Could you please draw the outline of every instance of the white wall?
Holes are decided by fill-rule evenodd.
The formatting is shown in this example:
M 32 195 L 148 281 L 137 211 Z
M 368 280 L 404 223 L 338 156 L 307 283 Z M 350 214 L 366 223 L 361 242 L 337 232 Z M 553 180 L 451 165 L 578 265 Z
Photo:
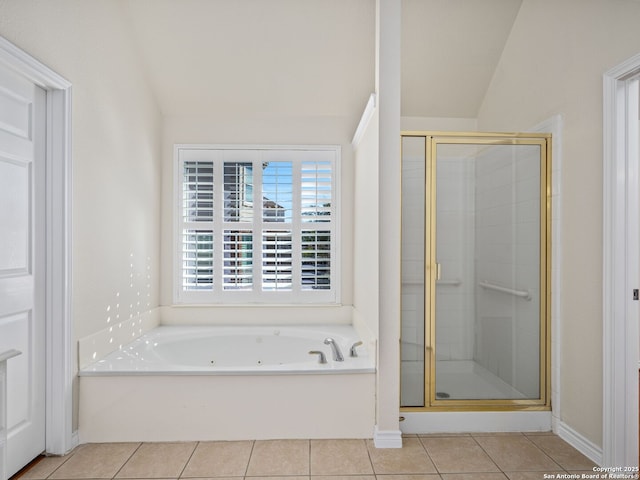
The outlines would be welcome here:
M 561 215 L 565 220 L 562 233 L 561 338 L 561 421 L 595 445 L 602 445 L 602 78 L 604 72 L 640 51 L 640 31 L 637 27 L 640 16 L 640 2 L 628 0 L 524 0 L 478 116 L 479 129 L 498 131 L 526 130 L 555 114 L 563 115 L 563 154 L 562 191 L 564 196 Z
M 48 2 L 25 0 L 0 1 L 0 34 L 69 80 L 73 86 L 72 138 L 73 210 L 72 259 L 73 263 L 72 310 L 76 340 L 158 306 L 159 267 L 158 258 L 160 171 L 159 153 L 160 115 L 137 58 L 130 45 L 127 31 L 121 20 L 121 5 L 117 2 L 102 0 L 91 1 L 63 0 Z
M 437 117 L 428 117 L 404 116 L 401 117 L 401 127 L 403 131 L 446 131 L 473 132 L 477 130 L 477 120 L 474 118 Z
M 377 339 L 379 329 L 378 318 L 379 314 L 378 299 L 379 294 L 378 285 L 379 268 L 377 260 L 379 253 L 378 231 L 379 227 L 378 204 L 378 185 L 379 181 L 378 166 L 379 123 L 378 112 L 376 108 L 355 151 L 354 206 L 354 234 L 353 241 L 354 285 L 353 308 L 354 320 L 364 322 Z

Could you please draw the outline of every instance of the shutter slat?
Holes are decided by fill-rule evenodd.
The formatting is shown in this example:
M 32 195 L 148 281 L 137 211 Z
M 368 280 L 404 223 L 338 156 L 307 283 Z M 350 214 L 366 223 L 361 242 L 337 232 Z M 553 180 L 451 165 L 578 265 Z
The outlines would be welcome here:
M 183 168 L 182 199 L 183 222 L 213 221 L 214 213 L 213 192 L 214 188 L 213 161 L 186 161 Z

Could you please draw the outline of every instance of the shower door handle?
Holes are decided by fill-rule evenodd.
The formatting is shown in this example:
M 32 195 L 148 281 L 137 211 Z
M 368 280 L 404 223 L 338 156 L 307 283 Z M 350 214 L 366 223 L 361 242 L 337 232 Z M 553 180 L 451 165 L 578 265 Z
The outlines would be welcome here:
M 441 264 L 439 263 L 435 263 L 436 276 L 436 280 L 441 280 Z

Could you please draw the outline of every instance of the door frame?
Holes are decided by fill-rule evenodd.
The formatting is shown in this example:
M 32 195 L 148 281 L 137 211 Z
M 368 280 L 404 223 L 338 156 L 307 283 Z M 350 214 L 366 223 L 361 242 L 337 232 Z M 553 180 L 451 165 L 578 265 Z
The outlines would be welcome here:
M 46 273 L 45 302 L 46 354 L 46 394 L 45 447 L 47 453 L 57 455 L 66 454 L 78 444 L 77 434 L 73 430 L 73 383 L 75 367 L 72 354 L 71 293 L 71 95 L 71 83 L 37 60 L 0 36 L 0 64 L 14 71 L 46 91 L 45 203 L 46 239 L 45 269 Z
M 638 248 L 640 225 L 638 210 L 640 183 L 638 151 L 629 147 L 637 146 L 638 131 L 631 134 L 629 127 L 629 115 L 628 80 L 640 73 L 640 53 L 605 73 L 603 79 L 604 100 L 603 123 L 603 393 L 603 465 L 608 466 L 637 465 L 638 457 L 638 387 L 639 332 L 638 327 L 639 309 L 638 302 L 632 300 L 632 290 L 639 287 L 640 254 Z

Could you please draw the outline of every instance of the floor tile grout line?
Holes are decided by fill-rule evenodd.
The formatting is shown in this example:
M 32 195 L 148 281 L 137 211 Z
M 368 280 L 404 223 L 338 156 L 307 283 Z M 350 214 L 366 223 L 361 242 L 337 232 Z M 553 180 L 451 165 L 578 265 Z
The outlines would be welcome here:
M 472 434 L 471 437 L 474 441 L 481 449 L 487 456 L 496 467 L 502 475 L 508 479 L 510 478 L 507 473 L 502 468 L 498 463 L 486 450 L 478 441 L 476 437 Z
M 562 470 L 567 473 L 570 473 L 568 469 L 564 467 L 552 457 L 548 454 L 531 439 L 525 434 L 525 437 L 537 448 L 552 461 Z
M 520 432 L 523 437 L 539 450 L 556 465 L 557 465 L 559 469 L 565 472 L 570 473 L 565 469 L 557 462 L 533 442 L 522 432 Z M 482 446 L 472 434 L 472 437 L 484 452 L 485 452 L 500 471 L 502 473 L 508 478 L 508 474 L 499 466 L 495 460 Z M 478 435 L 483 437 L 492 436 L 490 435 Z M 513 473 L 521 472 L 519 471 L 510 471 Z M 498 437 L 498 434 L 493 436 Z M 525 473 L 526 470 L 521 471 Z
M 374 474 L 376 480 L 384 480 L 384 477 L 388 477 L 392 476 L 396 477 L 399 476 L 403 477 L 426 476 L 435 476 L 442 479 L 442 474 L 438 473 L 388 473 L 386 474 Z M 471 472 L 472 475 L 476 472 Z M 457 473 L 452 475 L 458 475 Z
M 502 468 L 498 465 L 497 461 L 482 447 L 477 440 L 477 439 L 472 436 L 469 438 L 472 438 L 475 443 L 487 457 L 491 462 L 498 470 L 500 472 L 506 477 L 509 478 L 506 472 L 504 472 Z
M 311 457 L 309 463 L 309 477 L 332 477 L 337 476 L 341 477 L 348 476 L 367 476 L 376 475 L 374 465 L 372 460 L 370 451 L 368 447 L 368 439 L 362 438 L 358 439 L 347 439 L 350 440 L 358 440 L 364 444 L 364 448 L 367 454 L 369 461 L 369 465 L 372 473 L 356 473 L 334 474 L 320 474 L 314 475 L 311 470 Z M 310 449 L 310 458 L 311 456 L 312 448 L 311 443 L 312 445 L 314 439 L 309 439 Z M 331 440 L 329 441 L 340 440 L 338 439 L 323 439 L 326 440 Z
M 177 477 L 177 479 L 181 479 L 188 465 L 192 459 L 198 447 L 201 443 L 200 441 L 196 441 L 195 444 L 194 448 L 188 458 L 180 472 Z
M 523 444 L 533 446 L 535 451 L 542 453 L 542 457 L 547 459 L 556 471 L 570 473 L 571 469 L 563 466 L 550 454 L 544 449 L 545 443 L 541 446 L 536 443 L 536 436 L 530 436 L 522 432 L 513 436 L 528 439 Z M 366 449 L 371 473 L 330 475 L 328 476 L 345 476 L 372 475 L 384 479 L 385 475 L 401 475 L 397 472 L 377 473 L 372 456 L 373 450 L 370 446 L 372 439 L 361 439 Z M 435 463 L 428 450 L 423 437 L 416 436 L 423 450 L 433 465 L 435 471 L 429 475 L 440 476 L 447 474 L 468 474 L 491 473 L 478 471 L 470 472 L 442 472 Z M 484 433 L 480 435 L 470 435 L 474 440 L 473 444 L 479 447 L 488 457 L 497 469 L 496 473 L 508 476 L 507 471 L 500 467 L 479 441 L 483 437 L 500 437 L 489 433 Z M 124 480 L 124 477 L 118 477 L 126 466 L 148 442 L 131 442 L 137 444 L 133 450 L 118 469 L 112 479 L 117 480 Z M 251 463 L 257 442 L 256 440 L 252 440 L 248 458 L 243 475 L 236 476 L 237 480 L 255 478 L 248 475 L 249 467 Z M 308 459 L 308 473 L 302 475 L 309 478 L 313 477 L 312 470 L 312 458 L 313 452 L 312 439 L 304 439 L 307 443 Z M 60 469 L 64 465 L 81 450 L 72 451 L 49 475 L 40 476 L 44 479 L 51 479 Z M 193 442 L 193 448 L 183 466 L 181 472 L 175 478 L 182 478 L 186 470 L 201 442 Z M 516 470 L 508 469 L 509 473 L 536 471 L 525 468 Z M 278 475 L 284 477 L 294 477 L 297 475 Z M 554 437 L 553 433 L 548 435 Z
M 26 465 L 12 476 L 7 478 L 10 480 L 19 480 L 25 476 L 29 471 L 36 467 L 36 465 L 46 458 L 44 452 L 37 457 L 28 464 Z
M 438 467 L 436 463 L 432 458 L 429 453 L 427 448 L 422 441 L 422 437 L 418 437 L 420 440 L 420 442 L 431 460 L 439 475 L 448 474 L 456 475 L 461 474 L 465 474 L 490 473 L 501 473 L 508 478 L 507 474 L 501 468 L 497 463 L 481 445 L 477 441 L 474 437 L 470 435 L 470 436 L 459 437 L 462 438 L 472 438 L 476 444 L 483 452 L 491 462 L 499 471 L 484 471 L 462 472 L 441 472 Z M 456 438 L 454 437 L 445 437 L 448 438 Z
M 377 473 L 375 467 L 371 454 L 371 452 L 369 448 L 370 443 L 374 442 L 371 440 L 363 439 L 366 451 L 367 451 L 367 455 L 369 459 L 370 464 L 372 473 L 377 477 Z M 375 444 L 374 447 L 375 449 Z
M 369 448 L 369 443 L 370 441 L 372 445 L 374 441 L 375 440 L 361 439 L 364 443 L 364 447 L 367 452 L 367 456 L 369 460 L 369 464 L 371 468 L 372 475 L 376 476 L 377 474 L 376 472 L 374 463 Z
M 256 442 L 256 440 L 252 440 L 251 443 L 251 447 L 248 458 L 244 473 L 243 478 L 247 476 L 248 472 L 255 446 Z
M 47 476 L 44 478 L 47 480 L 51 478 L 55 473 L 58 470 L 73 457 L 74 454 L 77 453 L 77 447 L 65 455 L 61 457 L 67 456 L 68 457 Z M 46 455 L 45 458 L 47 458 Z
M 115 479 L 116 479 L 117 475 L 119 474 L 128 462 L 132 459 L 135 454 L 141 447 L 143 443 L 144 442 L 138 442 L 137 446 L 129 456 L 117 470 L 115 474 L 110 478 Z
M 563 471 L 569 473 L 567 469 L 566 469 L 558 462 L 552 457 L 548 454 L 540 447 L 527 436 L 527 435 L 523 434 L 526 439 L 537 449 L 544 455 L 548 458 Z
M 438 467 L 436 463 L 430 455 L 426 446 L 420 437 L 418 436 L 417 438 L 419 442 L 426 454 L 428 459 L 429 459 L 439 475 L 441 475 L 440 469 Z

